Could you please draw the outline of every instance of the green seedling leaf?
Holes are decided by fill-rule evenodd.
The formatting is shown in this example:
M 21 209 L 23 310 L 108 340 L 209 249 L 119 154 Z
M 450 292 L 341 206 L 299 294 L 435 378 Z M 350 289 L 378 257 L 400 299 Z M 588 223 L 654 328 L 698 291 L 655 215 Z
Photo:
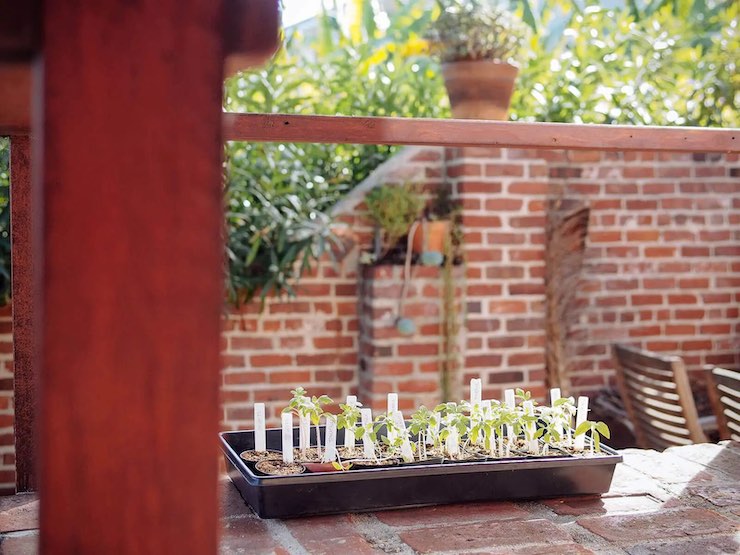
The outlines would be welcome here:
M 575 433 L 576 436 L 584 434 L 591 429 L 591 423 L 588 421 L 584 421 L 576 428 Z
M 596 430 L 602 435 L 608 439 L 610 438 L 610 432 L 608 426 L 603 422 L 598 422 L 595 426 Z

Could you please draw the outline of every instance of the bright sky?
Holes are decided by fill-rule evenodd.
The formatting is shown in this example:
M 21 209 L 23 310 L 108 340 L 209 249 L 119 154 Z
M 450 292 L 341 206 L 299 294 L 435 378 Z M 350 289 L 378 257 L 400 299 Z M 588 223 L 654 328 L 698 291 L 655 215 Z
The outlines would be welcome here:
M 283 23 L 286 27 L 307 19 L 319 13 L 321 4 L 321 0 L 283 0 Z

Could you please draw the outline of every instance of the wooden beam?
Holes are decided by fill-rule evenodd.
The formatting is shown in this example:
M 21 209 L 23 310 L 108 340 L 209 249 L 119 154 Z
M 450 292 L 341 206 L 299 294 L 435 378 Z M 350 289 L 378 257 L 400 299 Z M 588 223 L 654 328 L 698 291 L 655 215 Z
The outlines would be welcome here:
M 263 64 L 276 52 L 280 43 L 280 21 L 279 0 L 225 0 L 225 8 L 228 15 L 225 19 L 224 38 L 226 55 L 225 64 L 225 75 L 230 76 L 238 71 Z
M 40 400 L 40 552 L 65 554 L 216 553 L 218 543 L 218 497 L 219 348 L 223 271 L 221 155 L 221 116 L 223 53 L 221 0 L 145 0 L 118 2 L 50 0 L 44 3 L 43 140 L 43 214 L 33 205 L 43 231 L 41 396 Z
M 10 60 L 15 61 L 28 61 L 37 53 L 40 44 L 41 28 L 41 0 L 0 0 L 0 55 L 0 61 Z
M 740 130 L 679 127 L 651 127 L 549 123 L 501 122 L 495 121 L 376 117 L 357 117 L 224 113 L 223 118 L 225 139 L 232 141 L 415 145 L 464 146 L 484 146 L 526 148 L 622 151 L 740 152 Z
M 12 62 L 14 63 L 0 63 L 0 135 L 27 135 L 30 130 L 31 70 L 31 64 Z
M 12 136 L 11 140 L 10 165 L 10 201 L 11 235 L 13 336 L 15 433 L 16 486 L 18 492 L 36 491 L 36 418 L 37 384 L 36 373 L 38 345 L 33 323 L 34 303 L 33 271 L 34 263 L 38 256 L 31 226 L 31 192 L 30 141 L 29 136 Z

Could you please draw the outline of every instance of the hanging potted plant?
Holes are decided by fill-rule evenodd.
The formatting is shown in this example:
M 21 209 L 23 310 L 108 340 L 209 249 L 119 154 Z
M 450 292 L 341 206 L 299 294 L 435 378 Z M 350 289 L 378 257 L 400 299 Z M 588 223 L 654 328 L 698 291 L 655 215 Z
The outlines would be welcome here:
M 413 252 L 421 256 L 422 264 L 440 266 L 445 256 L 445 246 L 451 236 L 453 221 L 459 210 L 459 204 L 452 197 L 450 187 L 445 186 L 437 188 L 437 193 L 430 205 L 424 210 L 423 219 L 414 231 L 412 239 Z
M 419 225 L 419 219 L 424 208 L 424 199 L 420 193 L 418 185 L 410 183 L 399 185 L 385 185 L 374 188 L 366 196 L 369 217 L 375 225 L 375 243 L 373 252 L 362 261 L 368 263 L 376 263 L 388 257 L 392 260 L 393 252 L 403 237 L 407 238 L 404 256 L 404 278 L 402 291 L 399 300 L 395 326 L 402 335 L 413 335 L 416 331 L 416 326 L 411 319 L 402 317 L 403 307 L 411 274 L 412 237 Z
M 485 0 L 438 0 L 441 12 L 438 18 L 433 22 L 428 34 L 433 50 L 442 62 L 442 72 L 450 101 L 452 113 L 454 118 L 503 120 L 507 119 L 509 105 L 519 67 L 510 62 L 524 38 L 523 28 L 514 20 L 509 12 L 499 7 L 492 6 Z

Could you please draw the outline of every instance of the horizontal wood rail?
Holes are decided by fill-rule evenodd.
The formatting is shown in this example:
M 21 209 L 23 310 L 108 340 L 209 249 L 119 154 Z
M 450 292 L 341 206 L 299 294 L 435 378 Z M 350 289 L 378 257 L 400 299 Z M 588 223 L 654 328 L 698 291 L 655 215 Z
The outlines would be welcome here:
M 599 125 L 589 124 L 503 122 L 497 121 L 378 117 L 363 117 L 230 113 L 223 114 L 223 130 L 226 141 L 333 143 L 358 144 L 469 146 L 620 151 L 726 152 L 731 153 L 740 151 L 740 129 Z

